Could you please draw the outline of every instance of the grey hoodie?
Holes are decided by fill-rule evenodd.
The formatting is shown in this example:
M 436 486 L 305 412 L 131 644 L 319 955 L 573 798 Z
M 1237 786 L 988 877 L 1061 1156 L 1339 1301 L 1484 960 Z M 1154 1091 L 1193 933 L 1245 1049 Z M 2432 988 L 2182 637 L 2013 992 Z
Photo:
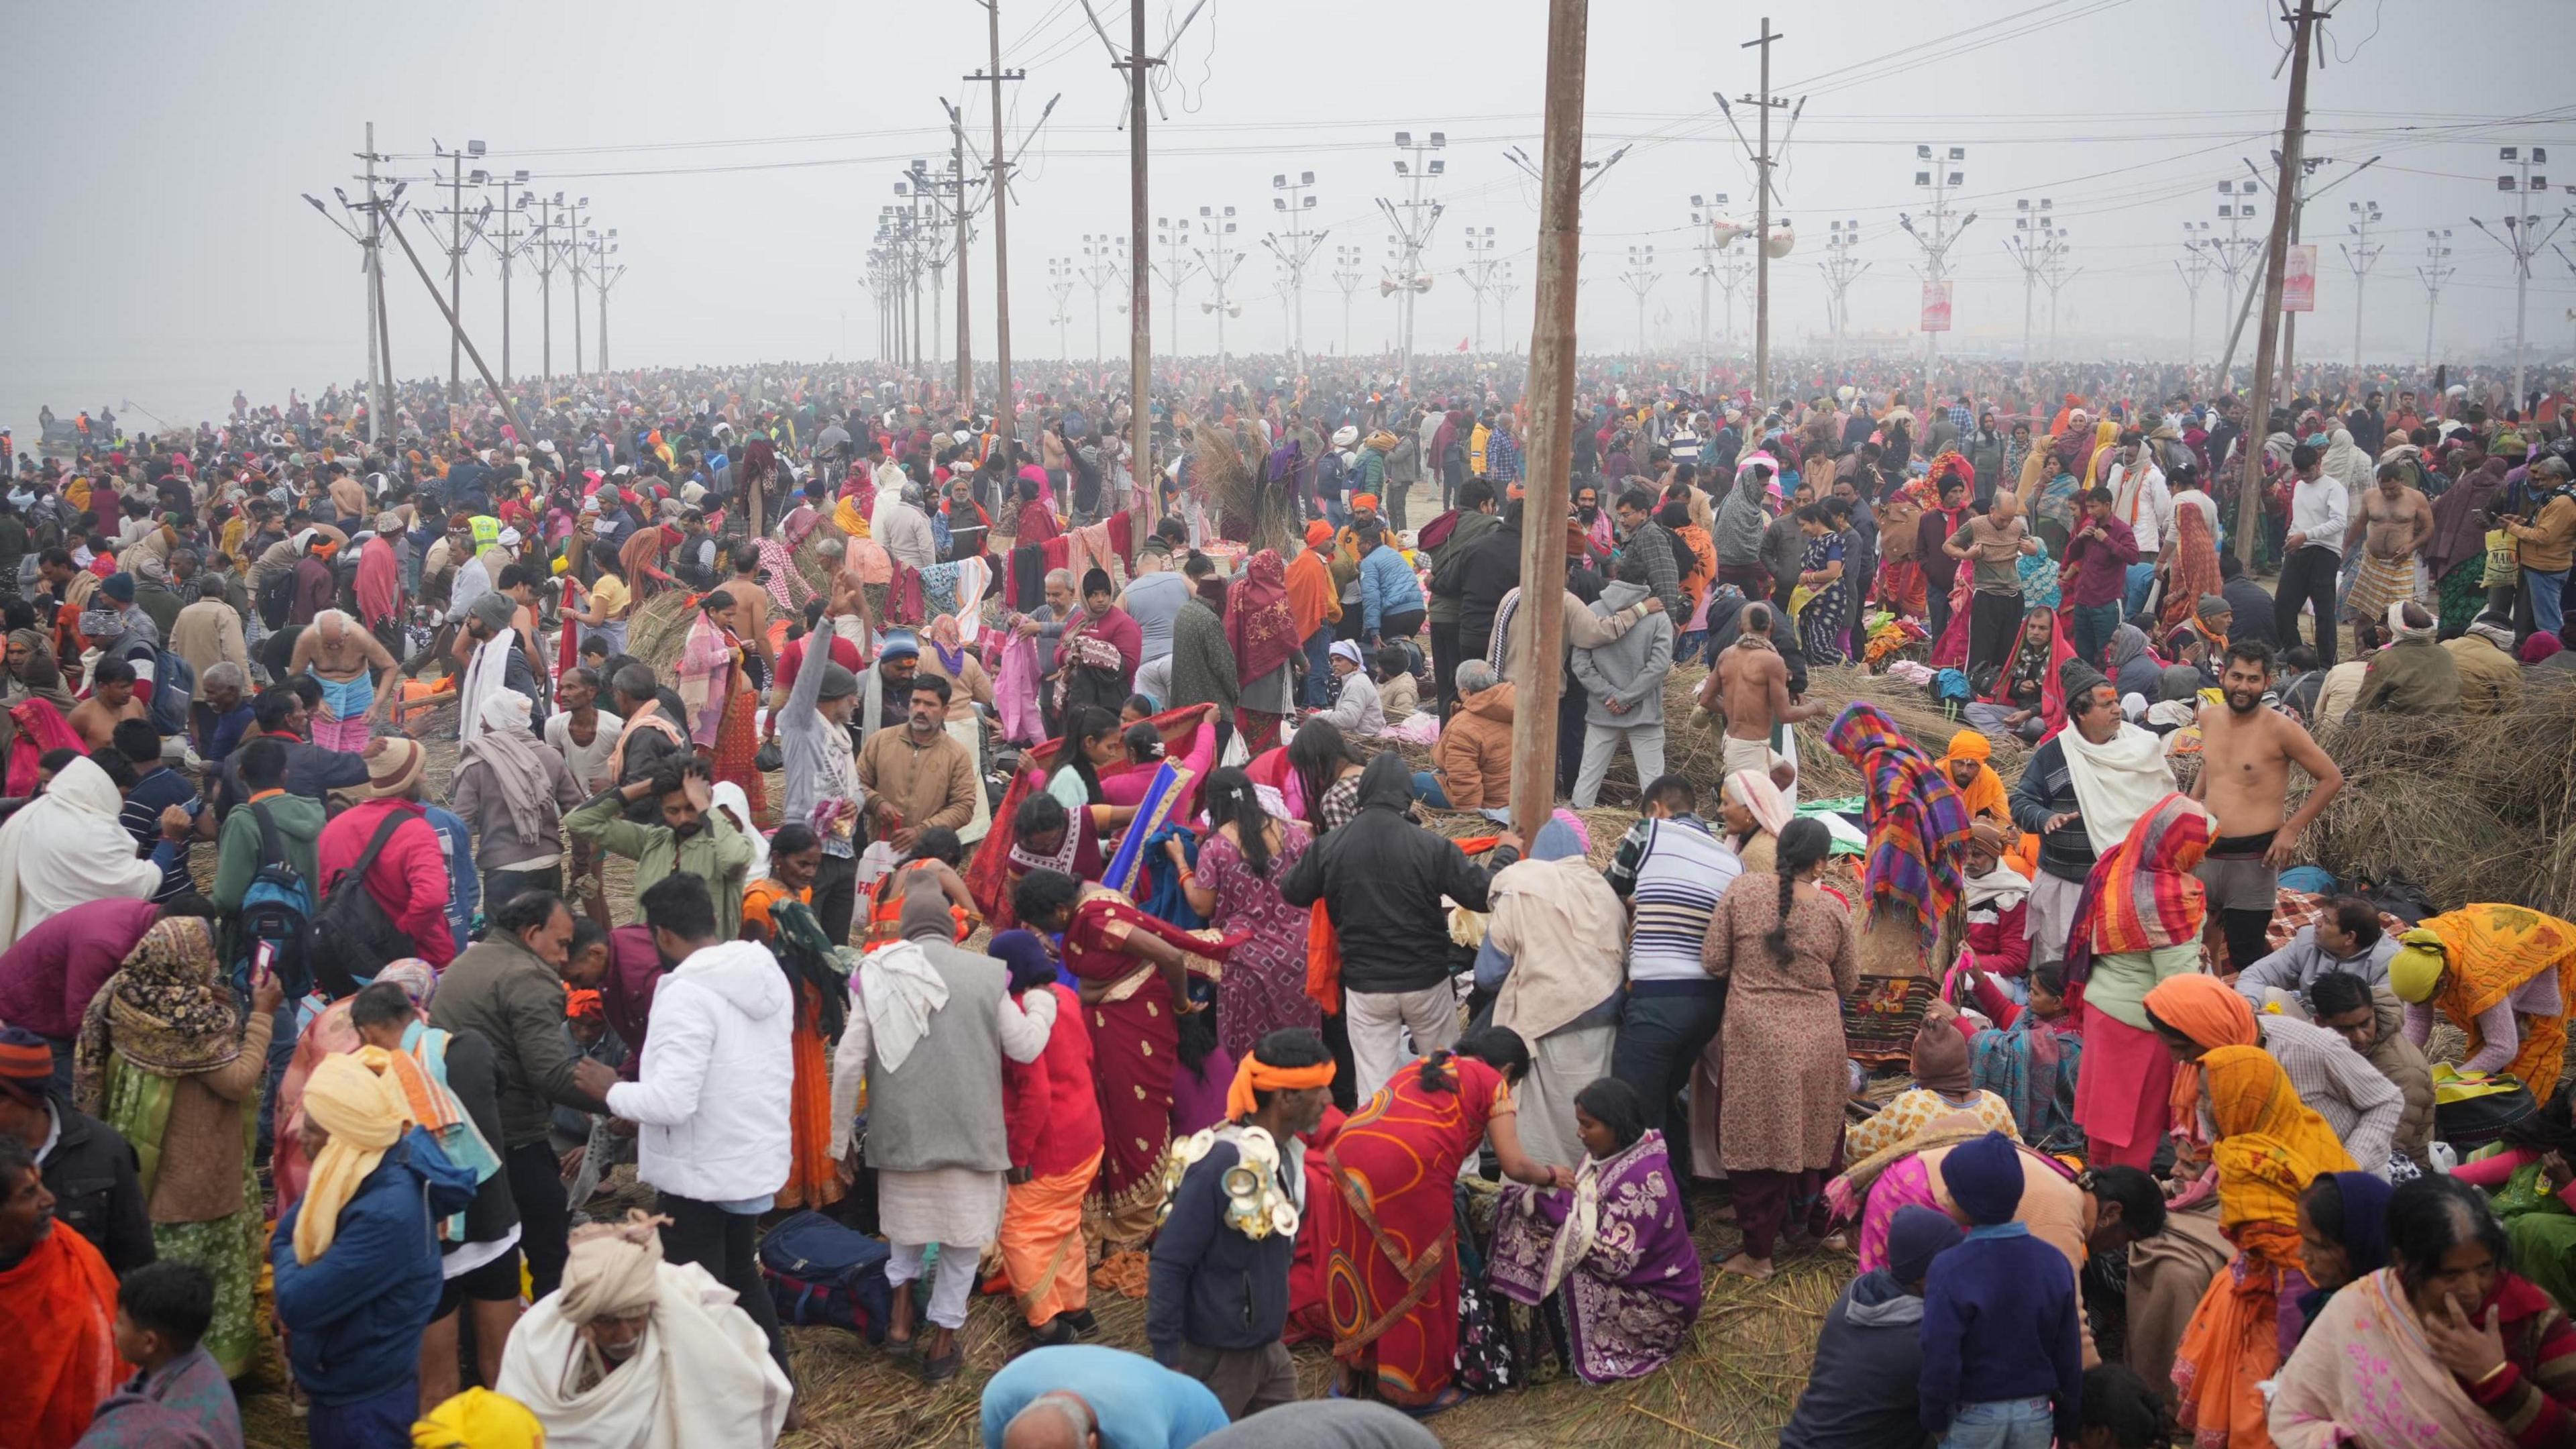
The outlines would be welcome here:
M 1587 692 L 1586 724 L 1625 729 L 1663 724 L 1663 685 L 1672 668 L 1674 635 L 1673 614 L 1649 614 L 1619 638 L 1595 647 L 1574 650 L 1571 661 L 1573 672 Z M 1614 580 L 1589 608 L 1596 618 L 1606 620 L 1647 598 L 1648 585 Z M 1612 713 L 1607 706 L 1613 698 L 1632 706 L 1623 713 Z
M 1780 1430 L 1779 1449 L 1918 1449 L 1929 1442 L 1920 1424 L 1916 1390 L 1922 1367 L 1921 1326 L 1925 1308 L 1921 1296 L 1905 1291 L 1884 1267 L 1861 1276 L 1844 1289 L 1825 1317 L 1808 1383 L 1791 1421 Z

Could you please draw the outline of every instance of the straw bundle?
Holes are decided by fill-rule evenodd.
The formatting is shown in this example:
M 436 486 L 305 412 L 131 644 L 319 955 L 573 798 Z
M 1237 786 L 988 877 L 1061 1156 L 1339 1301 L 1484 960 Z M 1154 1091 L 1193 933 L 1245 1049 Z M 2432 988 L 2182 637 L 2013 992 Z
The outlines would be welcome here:
M 2576 916 L 2576 751 L 2568 743 L 2576 727 L 2576 688 L 2532 687 L 2513 708 L 2496 715 L 2440 717 L 2365 715 L 2324 735 L 2322 742 L 2345 775 L 2345 785 L 2305 837 L 2306 853 L 2340 878 L 2401 876 L 2423 889 L 2438 909 L 2452 909 L 2472 901 L 2507 901 L 2563 917 Z

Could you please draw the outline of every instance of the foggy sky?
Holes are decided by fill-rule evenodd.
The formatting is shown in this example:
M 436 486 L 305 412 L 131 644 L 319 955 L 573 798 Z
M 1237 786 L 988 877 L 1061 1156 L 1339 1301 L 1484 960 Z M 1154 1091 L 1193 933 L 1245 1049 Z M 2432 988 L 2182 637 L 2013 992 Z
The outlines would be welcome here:
M 626 274 L 608 298 L 616 366 L 872 355 L 879 332 L 862 260 L 904 165 L 949 154 L 941 97 L 965 102 L 971 165 L 992 145 L 985 89 L 959 79 L 987 63 L 986 10 L 970 0 L 739 5 L 457 2 L 401 9 L 288 0 L 201 7 L 102 1 L 13 6 L 12 82 L 0 95 L 9 226 L 0 229 L 0 413 L 31 447 L 35 409 L 135 405 L 179 424 L 222 413 L 237 386 L 263 404 L 364 371 L 359 251 L 298 197 L 352 183 L 366 123 L 426 205 L 431 143 L 487 142 L 486 168 L 592 199 L 590 226 L 616 229 Z M 2072 241 L 2057 319 L 2063 353 L 2181 354 L 2189 327 L 2181 224 L 2215 218 L 2218 180 L 2244 178 L 2280 139 L 2285 35 L 2265 0 L 1989 0 L 1947 6 L 1852 0 L 1828 8 L 1777 6 L 1774 87 L 1805 102 L 1778 182 L 1799 246 L 1773 269 L 1775 347 L 1823 334 L 1827 222 L 1858 221 L 1868 271 L 1849 291 L 1853 331 L 1916 334 L 1921 253 L 1896 216 L 1927 224 L 1914 147 L 1967 148 L 1953 220 L 1979 213 L 1950 251 L 1958 320 L 1943 349 L 2018 353 L 2024 274 L 2003 249 L 2018 197 L 2048 197 Z M 1313 170 L 1323 239 L 1304 288 L 1306 345 L 1331 352 L 1344 335 L 1335 248 L 1357 246 L 1365 281 L 1349 312 L 1357 350 L 1393 345 L 1395 305 L 1380 299 L 1397 130 L 1447 133 L 1416 351 L 1452 351 L 1476 330 L 1463 236 L 1490 226 L 1518 290 L 1481 306 L 1487 347 L 1527 346 L 1536 196 L 1504 151 L 1539 152 L 1543 0 L 1209 3 L 1172 51 L 1152 129 L 1154 215 L 1237 208 L 1229 351 L 1276 350 L 1286 335 L 1270 178 Z M 2544 144 L 2576 182 L 2576 110 L 2551 95 L 2550 67 L 2509 62 L 2564 6 L 2537 0 L 2345 0 L 2311 84 L 2312 154 L 2380 163 L 2308 207 L 2306 239 L 2320 244 L 2318 311 L 2300 323 L 2303 357 L 2350 357 L 2356 285 L 2339 252 L 2352 200 L 2381 205 L 2365 318 L 2368 359 L 2413 362 L 2425 347 L 2424 230 L 2453 230 L 2438 333 L 2453 359 L 2511 348 L 2513 289 L 2509 258 L 2467 219 L 2498 220 L 2497 146 Z M 1654 247 L 1644 321 L 1653 346 L 1687 354 L 1700 327 L 1689 196 L 1727 193 L 1750 223 L 1751 169 L 1710 96 L 1755 88 L 1754 9 L 1689 0 L 1598 0 L 1592 13 L 1586 154 L 1632 149 L 1587 196 L 1581 334 L 1587 352 L 1637 348 L 1630 248 Z M 1012 145 L 1056 94 L 1063 98 L 1021 160 L 1011 220 L 1015 355 L 1059 355 L 1048 259 L 1081 260 L 1080 237 L 1128 230 L 1123 88 L 1076 0 L 1001 0 Z M 445 375 L 447 329 L 397 250 L 387 277 L 397 374 Z M 2569 353 L 2570 265 L 2552 250 L 2535 261 L 2529 312 L 2534 360 Z M 465 324 L 499 368 L 499 273 L 486 252 L 465 279 Z M 522 269 L 513 290 L 512 370 L 539 365 L 537 286 Z M 974 349 L 993 351 L 990 221 L 973 245 Z M 1204 275 L 1182 288 L 1180 350 L 1216 349 Z M 2203 355 L 2223 342 L 2222 281 L 2210 276 L 2196 311 Z M 1063 345 L 1092 353 L 1092 289 L 1075 285 Z M 572 361 L 568 284 L 556 274 L 556 369 Z M 2504 64 L 2426 65 L 2433 45 L 2471 44 Z M 1170 291 L 1156 283 L 1154 348 L 1170 349 Z M 1091 0 L 1123 45 L 1126 0 Z M 1151 0 L 1156 43 L 1187 7 Z M 1122 353 L 1126 319 L 1103 306 L 1109 352 Z M 596 299 L 584 295 L 583 350 L 595 360 Z M 1751 288 L 1734 303 L 1737 342 L 1750 334 Z M 438 248 L 414 229 L 413 244 L 445 283 Z M 1928 44 L 2039 5 L 2024 20 Z

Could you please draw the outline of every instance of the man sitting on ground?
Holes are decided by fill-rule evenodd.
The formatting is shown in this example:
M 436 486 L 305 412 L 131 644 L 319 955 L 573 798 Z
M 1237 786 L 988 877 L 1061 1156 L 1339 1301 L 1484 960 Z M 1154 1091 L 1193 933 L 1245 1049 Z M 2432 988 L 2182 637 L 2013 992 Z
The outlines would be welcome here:
M 665 1262 L 657 1228 L 672 1221 L 632 1209 L 622 1223 L 593 1223 L 574 1230 L 560 1289 L 535 1303 L 510 1336 L 498 1379 L 498 1391 L 534 1411 L 554 1449 L 678 1449 L 697 1444 L 756 1442 L 765 1449 L 779 1436 L 789 1401 L 790 1382 L 769 1354 L 763 1331 L 737 1303 L 736 1294 L 698 1265 Z

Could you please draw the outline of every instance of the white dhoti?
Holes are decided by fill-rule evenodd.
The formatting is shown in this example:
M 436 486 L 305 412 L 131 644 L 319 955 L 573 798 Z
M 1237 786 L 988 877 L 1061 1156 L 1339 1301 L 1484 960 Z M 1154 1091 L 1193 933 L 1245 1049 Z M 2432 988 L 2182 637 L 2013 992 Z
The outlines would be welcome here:
M 964 746 L 975 765 L 975 786 L 973 794 L 973 814 L 968 823 L 957 831 L 961 844 L 971 847 L 986 837 L 991 828 L 991 801 L 984 779 L 983 728 L 980 719 L 970 718 L 962 720 L 951 718 L 946 725 L 947 732 Z
M 879 1224 L 890 1246 L 886 1280 L 891 1288 L 915 1282 L 929 1269 L 927 1248 L 937 1243 L 939 1263 L 931 1296 L 921 1315 L 935 1325 L 951 1329 L 962 1328 L 977 1278 L 982 1249 L 997 1238 L 1006 1195 L 1005 1174 L 958 1168 L 910 1172 L 879 1172 Z

